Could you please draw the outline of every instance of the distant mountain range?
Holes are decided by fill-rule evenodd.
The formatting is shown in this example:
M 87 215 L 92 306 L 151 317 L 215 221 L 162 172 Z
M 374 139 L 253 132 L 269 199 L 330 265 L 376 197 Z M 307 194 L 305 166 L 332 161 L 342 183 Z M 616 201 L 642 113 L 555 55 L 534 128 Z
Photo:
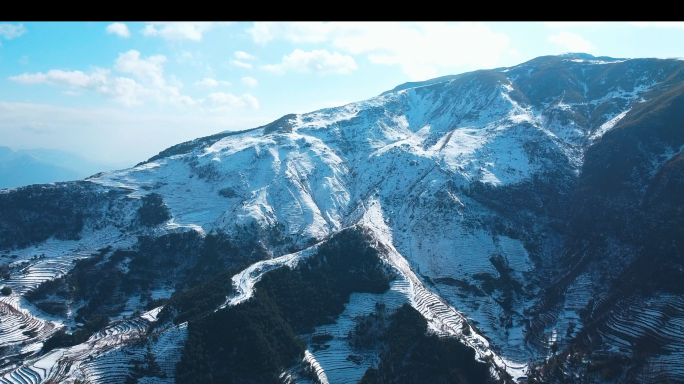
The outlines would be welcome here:
M 51 149 L 28 149 L 13 151 L 11 148 L 0 146 L 0 188 L 14 188 L 27 185 L 49 183 L 63 181 L 79 180 L 99 172 L 121 168 L 124 164 L 104 164 L 91 161 L 72 153 Z

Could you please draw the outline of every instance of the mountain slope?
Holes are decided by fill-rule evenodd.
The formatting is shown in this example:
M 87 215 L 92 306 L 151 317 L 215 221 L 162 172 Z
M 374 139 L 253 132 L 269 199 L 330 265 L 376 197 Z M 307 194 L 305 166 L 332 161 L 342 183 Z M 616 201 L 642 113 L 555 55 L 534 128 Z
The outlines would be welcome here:
M 153 335 L 191 335 L 168 338 L 184 345 L 148 344 L 153 348 L 173 349 L 185 380 L 220 374 L 221 345 L 203 359 L 189 360 L 179 351 L 200 346 L 196 325 L 247 311 L 264 276 L 279 276 L 298 265 L 354 227 L 366 232 L 363 243 L 377 252 L 379 262 L 397 277 L 385 292 L 354 291 L 329 318 L 298 334 L 306 344 L 303 367 L 276 364 L 281 382 L 355 382 L 373 379 L 371 367 L 387 377 L 380 365 L 390 341 L 369 350 L 358 349 L 345 338 L 355 332 L 354 319 L 377 315 L 374 300 L 393 311 L 407 302 L 425 318 L 430 332 L 465 344 L 479 360 L 487 362 L 493 379 L 524 378 L 529 361 L 538 363 L 529 374 L 542 380 L 564 381 L 553 369 L 588 374 L 603 357 L 572 367 L 570 354 L 611 352 L 622 379 L 653 378 L 652 366 L 663 368 L 657 376 L 679 380 L 683 372 L 672 367 L 670 353 L 678 350 L 683 338 L 676 336 L 681 303 L 676 298 L 682 262 L 679 243 L 682 220 L 680 190 L 683 140 L 681 122 L 684 62 L 676 60 L 595 58 L 588 55 L 544 56 L 514 67 L 475 72 L 404 85 L 369 100 L 305 114 L 287 115 L 268 125 L 241 132 L 226 132 L 177 145 L 130 169 L 97 174 L 81 182 L 17 189 L 0 194 L 0 215 L 8 285 L 14 291 L 4 303 L 10 314 L 32 305 L 27 317 L 53 319 L 52 329 L 6 340 L 8 363 L 41 354 L 24 350 L 61 327 L 109 316 L 111 339 L 97 342 L 95 326 L 83 326 L 80 335 L 114 350 L 127 347 L 115 341 L 142 335 L 137 324 L 124 337 L 111 330 L 146 310 L 166 305 L 159 315 L 143 317 Z M 53 339 L 70 360 L 55 359 L 53 377 L 78 379 L 83 365 L 74 336 Z M 630 323 L 639 307 L 659 309 L 638 316 L 655 316 L 665 336 L 633 337 L 655 347 L 646 350 L 623 336 L 625 327 L 648 336 L 656 331 L 654 319 Z M 76 198 L 85 203 L 74 206 L 80 222 L 53 208 Z M 97 255 L 68 269 L 50 263 L 74 259 L 77 252 Z M 142 380 L 163 380 L 129 367 L 134 363 L 120 362 L 121 369 Z M 275 304 L 251 304 L 257 311 L 288 308 L 276 300 Z M 350 266 L 351 276 L 363 276 L 363 271 Z M 13 202 L 30 200 L 43 203 L 18 205 Z M 71 231 L 60 230 L 63 221 Z

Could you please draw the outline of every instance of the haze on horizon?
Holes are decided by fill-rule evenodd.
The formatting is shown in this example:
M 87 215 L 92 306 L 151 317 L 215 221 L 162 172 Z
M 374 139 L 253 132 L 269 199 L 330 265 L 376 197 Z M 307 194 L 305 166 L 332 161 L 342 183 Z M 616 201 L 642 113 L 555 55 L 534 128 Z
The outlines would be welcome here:
M 101 163 L 135 164 L 174 144 L 226 130 L 242 130 L 262 125 L 289 113 L 302 113 L 370 98 L 407 81 L 417 81 L 480 69 L 513 66 L 539 56 L 576 52 L 620 58 L 660 57 L 667 58 L 684 56 L 680 42 L 684 40 L 684 23 L 39 23 L 0 22 L 0 145 L 16 150 L 42 148 L 68 151 Z

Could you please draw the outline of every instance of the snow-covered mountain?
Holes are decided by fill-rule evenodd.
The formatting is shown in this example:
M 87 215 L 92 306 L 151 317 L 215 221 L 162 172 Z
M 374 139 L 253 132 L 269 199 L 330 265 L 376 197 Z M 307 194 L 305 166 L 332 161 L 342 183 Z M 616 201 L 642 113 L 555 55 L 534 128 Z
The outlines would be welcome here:
M 134 168 L 98 174 L 83 181 L 0 191 L 0 230 L 4 283 L 13 292 L 0 300 L 3 382 L 75 381 L 102 382 L 209 382 L 196 372 L 220 373 L 212 363 L 200 370 L 187 362 L 198 324 L 209 326 L 233 309 L 261 299 L 255 293 L 274 284 L 273 271 L 319 268 L 318 258 L 334 265 L 332 253 L 350 230 L 357 230 L 388 271 L 389 290 L 352 289 L 342 312 L 297 334 L 306 342 L 303 367 L 283 367 L 281 382 L 373 382 L 368 369 L 374 366 L 382 377 L 388 345 L 368 350 L 356 350 L 349 338 L 359 333 L 360 319 L 373 313 L 377 301 L 392 311 L 407 302 L 425 318 L 431 333 L 460 340 L 501 380 L 571 381 L 576 376 L 625 381 L 684 380 L 684 371 L 677 362 L 683 352 L 682 220 L 684 61 L 652 59 L 621 60 L 573 54 L 538 58 L 514 67 L 480 71 L 404 85 L 365 101 L 299 115 L 287 115 L 265 126 L 239 132 L 226 132 L 173 146 Z M 219 296 L 203 312 L 185 311 L 183 301 L 202 288 Z M 274 299 L 296 334 L 300 323 L 288 318 L 286 306 Z M 60 340 L 53 336 L 66 326 L 69 330 Z M 227 291 L 203 288 L 215 283 Z M 207 351 L 205 361 L 219 358 Z

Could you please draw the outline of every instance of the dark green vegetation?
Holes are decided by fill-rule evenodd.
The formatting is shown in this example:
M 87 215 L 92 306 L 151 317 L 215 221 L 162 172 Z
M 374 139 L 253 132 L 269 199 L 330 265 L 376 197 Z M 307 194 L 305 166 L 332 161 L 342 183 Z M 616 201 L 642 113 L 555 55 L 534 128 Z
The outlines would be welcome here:
M 190 322 L 188 326 L 189 334 L 177 369 L 176 383 L 278 383 L 277 377 L 282 370 L 297 363 L 303 355 L 305 344 L 296 334 L 292 328 L 283 318 L 277 305 L 267 292 L 257 290 L 255 297 L 244 303 L 232 308 L 228 308 Z
M 110 248 L 106 248 L 89 258 L 76 260 L 73 267 L 68 274 L 54 280 L 44 282 L 34 290 L 25 294 L 26 299 L 30 301 L 43 310 L 52 314 L 62 314 L 67 311 L 66 300 L 77 301 L 86 301 L 85 305 L 77 310 L 76 320 L 80 322 L 87 322 L 99 316 L 114 315 L 122 310 L 127 297 L 137 291 L 140 287 L 140 282 L 135 280 L 129 275 L 124 274 L 117 266 L 128 254 L 123 251 L 116 251 L 112 253 Z M 60 300 L 51 300 L 55 296 Z M 111 253 L 110 258 L 105 256 Z
M 515 279 L 512 275 L 514 271 L 508 265 L 505 259 L 500 254 L 490 257 L 490 261 L 500 275 L 497 277 L 487 273 L 480 273 L 473 275 L 473 279 L 481 282 L 481 286 L 483 291 L 490 295 L 495 291 L 499 291 L 498 299 L 494 298 L 505 311 L 511 311 L 515 293 L 522 294 L 523 288 L 522 283 Z
M 68 310 L 67 303 L 85 301 L 85 305 L 77 310 L 77 321 L 85 322 L 95 315 L 115 315 L 121 311 L 129 297 L 140 294 L 144 308 L 150 305 L 162 304 L 151 299 L 150 292 L 160 287 L 171 286 L 179 290 L 171 297 L 170 304 L 162 314 L 164 319 L 171 319 L 176 316 L 187 318 L 214 308 L 229 292 L 231 286 L 230 279 L 233 272 L 267 256 L 262 249 L 243 239 L 238 248 L 229 236 L 222 233 L 209 234 L 203 237 L 195 231 L 173 233 L 157 237 L 139 236 L 136 246 L 129 250 L 119 250 L 103 249 L 97 254 L 89 258 L 76 261 L 73 268 L 66 275 L 51 281 L 46 281 L 24 296 L 47 313 L 62 314 Z
M 52 335 L 49 339 L 45 341 L 42 348 L 42 352 L 47 352 L 55 348 L 63 347 L 67 347 L 82 343 L 88 340 L 93 334 L 107 326 L 110 321 L 109 317 L 101 315 L 95 315 L 81 327 L 69 335 L 65 329 L 61 329 Z
M 188 326 L 189 334 L 177 371 L 177 383 L 277 383 L 282 370 L 300 362 L 306 345 L 297 335 L 313 331 L 315 326 L 332 322 L 343 311 L 351 293 L 356 292 L 382 293 L 389 289 L 389 284 L 393 276 L 379 258 L 375 249 L 369 246 L 369 238 L 359 229 L 348 229 L 334 236 L 319 247 L 317 254 L 301 261 L 295 269 L 284 267 L 268 273 L 256 284 L 254 296 L 246 302 L 190 321 Z
M 600 251 L 604 247 L 606 238 L 613 238 L 638 250 L 634 259 L 621 273 L 620 277 L 614 280 L 612 291 L 617 295 L 632 293 L 647 296 L 657 292 L 684 293 L 684 273 L 680 267 L 684 262 L 684 195 L 681 190 L 684 185 L 684 155 L 680 153 L 653 170 L 655 164 L 667 153 L 677 153 L 684 145 L 684 84 L 671 89 L 629 113 L 618 126 L 606 134 L 601 141 L 587 151 L 587 157 L 576 202 L 577 209 L 573 219 L 573 228 L 578 235 Z M 613 302 L 608 299 L 603 305 L 594 309 L 593 317 L 604 313 Z
M 237 194 L 233 188 L 223 188 L 219 190 L 218 193 L 220 196 L 228 198 L 232 198 L 237 197 Z
M 0 265 L 0 279 L 5 279 L 5 280 L 10 278 L 10 268 L 8 264 L 2 264 L 4 265 Z M 9 257 L 9 255 L 4 255 L 1 257 Z
M 475 285 L 461 279 L 457 279 L 449 277 L 442 278 L 435 278 L 433 283 L 446 285 L 459 287 L 462 291 L 467 292 L 475 296 L 480 297 L 486 296 L 484 295 L 486 294 Z
M 16 247 L 23 247 L 43 241 L 53 236 L 61 240 L 71 240 L 78 239 L 85 219 L 95 217 L 100 214 L 96 208 L 108 206 L 108 201 L 125 193 L 118 191 L 106 191 L 89 182 L 72 182 L 41 185 L 32 185 L 16 189 L 10 193 L 0 193 L 0 248 L 5 249 Z
M 157 362 L 156 357 L 152 351 L 149 344 L 143 360 L 133 359 L 131 362 L 132 366 L 124 384 L 137 384 L 140 378 L 148 377 L 165 378 L 166 376 Z
M 295 118 L 296 118 L 296 114 L 288 114 L 260 128 L 264 128 L 264 134 L 268 134 L 276 132 L 287 133 L 292 132 L 292 125 L 290 121 Z
M 232 283 L 231 278 L 237 271 L 224 271 L 187 289 L 174 292 L 162 310 L 159 314 L 159 323 L 163 323 L 172 318 L 175 324 L 179 324 L 196 318 L 206 314 L 212 311 L 225 301 L 226 297 L 232 292 Z
M 353 348 L 357 350 L 374 350 L 380 348 L 384 340 L 385 334 L 390 323 L 390 314 L 384 303 L 377 302 L 375 306 L 375 311 L 369 314 L 356 319 L 356 324 L 354 330 L 349 332 L 348 336 L 348 341 Z
M 359 321 L 353 334 L 350 335 L 350 342 L 357 348 L 375 348 L 381 345 L 380 362 L 377 368 L 369 367 L 359 384 L 456 383 L 460 384 L 475 383 L 493 383 L 498 382 L 490 376 L 488 364 L 476 360 L 475 351 L 454 338 L 440 337 L 427 333 L 427 322 L 420 313 L 406 303 L 392 314 L 388 314 L 383 305 L 376 306 L 376 312 L 367 316 Z
M 528 379 L 530 383 L 569 383 L 576 382 L 575 378 L 568 377 L 567 372 L 577 372 L 584 382 L 614 382 L 622 377 L 625 372 L 627 367 L 635 367 L 639 364 L 632 359 L 618 354 L 599 354 L 592 356 L 587 355 L 586 349 L 572 347 L 564 351 L 558 355 L 551 358 L 542 364 L 533 365 L 529 371 Z
M 334 339 L 333 335 L 327 334 L 317 334 L 312 336 L 309 343 L 309 347 L 312 352 L 314 352 L 318 350 L 323 349 L 329 348 L 328 342 Z
M 67 310 L 65 299 L 78 300 L 87 300 L 88 304 L 78 310 L 77 322 L 85 322 L 91 314 L 95 314 L 94 308 L 114 304 L 116 299 L 114 294 L 120 286 L 121 273 L 118 269 L 114 268 L 112 263 L 103 263 L 104 258 L 112 249 L 104 248 L 89 258 L 75 260 L 74 265 L 68 274 L 56 279 L 46 281 L 33 290 L 26 293 L 24 297 L 46 312 L 52 314 L 64 314 Z M 59 300 L 52 301 L 55 296 Z M 102 268 L 107 268 L 107 272 L 103 271 Z
M 605 324 L 622 303 L 665 294 L 684 294 L 684 252 L 684 156 L 681 152 L 684 141 L 684 73 L 680 70 L 673 73 L 647 96 L 648 101 L 637 105 L 610 131 L 587 150 L 569 221 L 570 240 L 566 245 L 566 275 L 544 290 L 543 298 L 533 311 L 544 312 L 561 300 L 567 286 L 580 274 L 590 268 L 599 272 L 609 288 L 597 305 L 590 304 L 582 314 L 585 325 L 556 357 L 534 369 L 537 382 L 571 382 L 571 361 L 590 355 L 602 344 L 598 331 L 610 331 Z M 646 335 L 633 341 L 630 351 L 613 356 L 596 356 L 590 365 L 576 363 L 576 369 L 603 380 L 633 380 L 640 370 L 648 370 L 645 364 L 649 356 L 665 353 L 663 340 Z
M 319 247 L 317 255 L 305 260 L 294 270 L 282 268 L 265 275 L 257 285 L 270 292 L 288 323 L 292 325 L 297 333 L 311 333 L 316 325 L 333 323 L 338 315 L 343 311 L 351 293 L 356 292 L 383 293 L 389 289 L 389 283 L 394 277 L 391 271 L 381 263 L 376 250 L 369 245 L 369 240 L 360 229 L 350 229 L 337 234 Z
M 614 239 L 624 244 L 642 249 L 641 254 L 660 257 L 671 252 L 676 247 L 665 239 L 682 239 L 675 232 L 682 230 L 682 194 L 676 192 L 680 183 L 683 167 L 676 161 L 681 155 L 673 157 L 668 163 L 662 163 L 668 154 L 678 153 L 684 144 L 684 129 L 682 125 L 684 101 L 684 75 L 681 63 L 667 61 L 645 60 L 639 66 L 658 65 L 661 83 L 645 96 L 648 102 L 634 104 L 634 108 L 611 130 L 587 150 L 580 177 L 568 200 L 572 208 L 565 220 L 569 222 L 566 231 L 570 238 L 565 247 L 563 269 L 565 275 L 546 290 L 544 302 L 539 309 L 552 307 L 561 297 L 565 286 L 592 261 L 604 259 L 606 264 L 601 269 L 612 270 L 609 264 L 626 264 L 623 260 L 618 263 L 606 256 L 609 252 L 607 240 Z M 625 73 L 625 64 L 620 63 L 596 78 L 607 83 L 612 79 L 619 79 L 620 83 L 629 83 L 637 71 Z M 632 282 L 619 279 L 626 286 L 639 287 Z M 670 250 L 657 251 L 652 248 L 666 245 Z M 667 263 L 649 263 L 665 267 L 662 272 L 668 272 Z
M 142 197 L 142 205 L 138 210 L 138 218 L 141 225 L 146 226 L 154 226 L 162 223 L 171 218 L 170 212 L 163 201 L 162 196 L 156 193 L 151 193 Z

